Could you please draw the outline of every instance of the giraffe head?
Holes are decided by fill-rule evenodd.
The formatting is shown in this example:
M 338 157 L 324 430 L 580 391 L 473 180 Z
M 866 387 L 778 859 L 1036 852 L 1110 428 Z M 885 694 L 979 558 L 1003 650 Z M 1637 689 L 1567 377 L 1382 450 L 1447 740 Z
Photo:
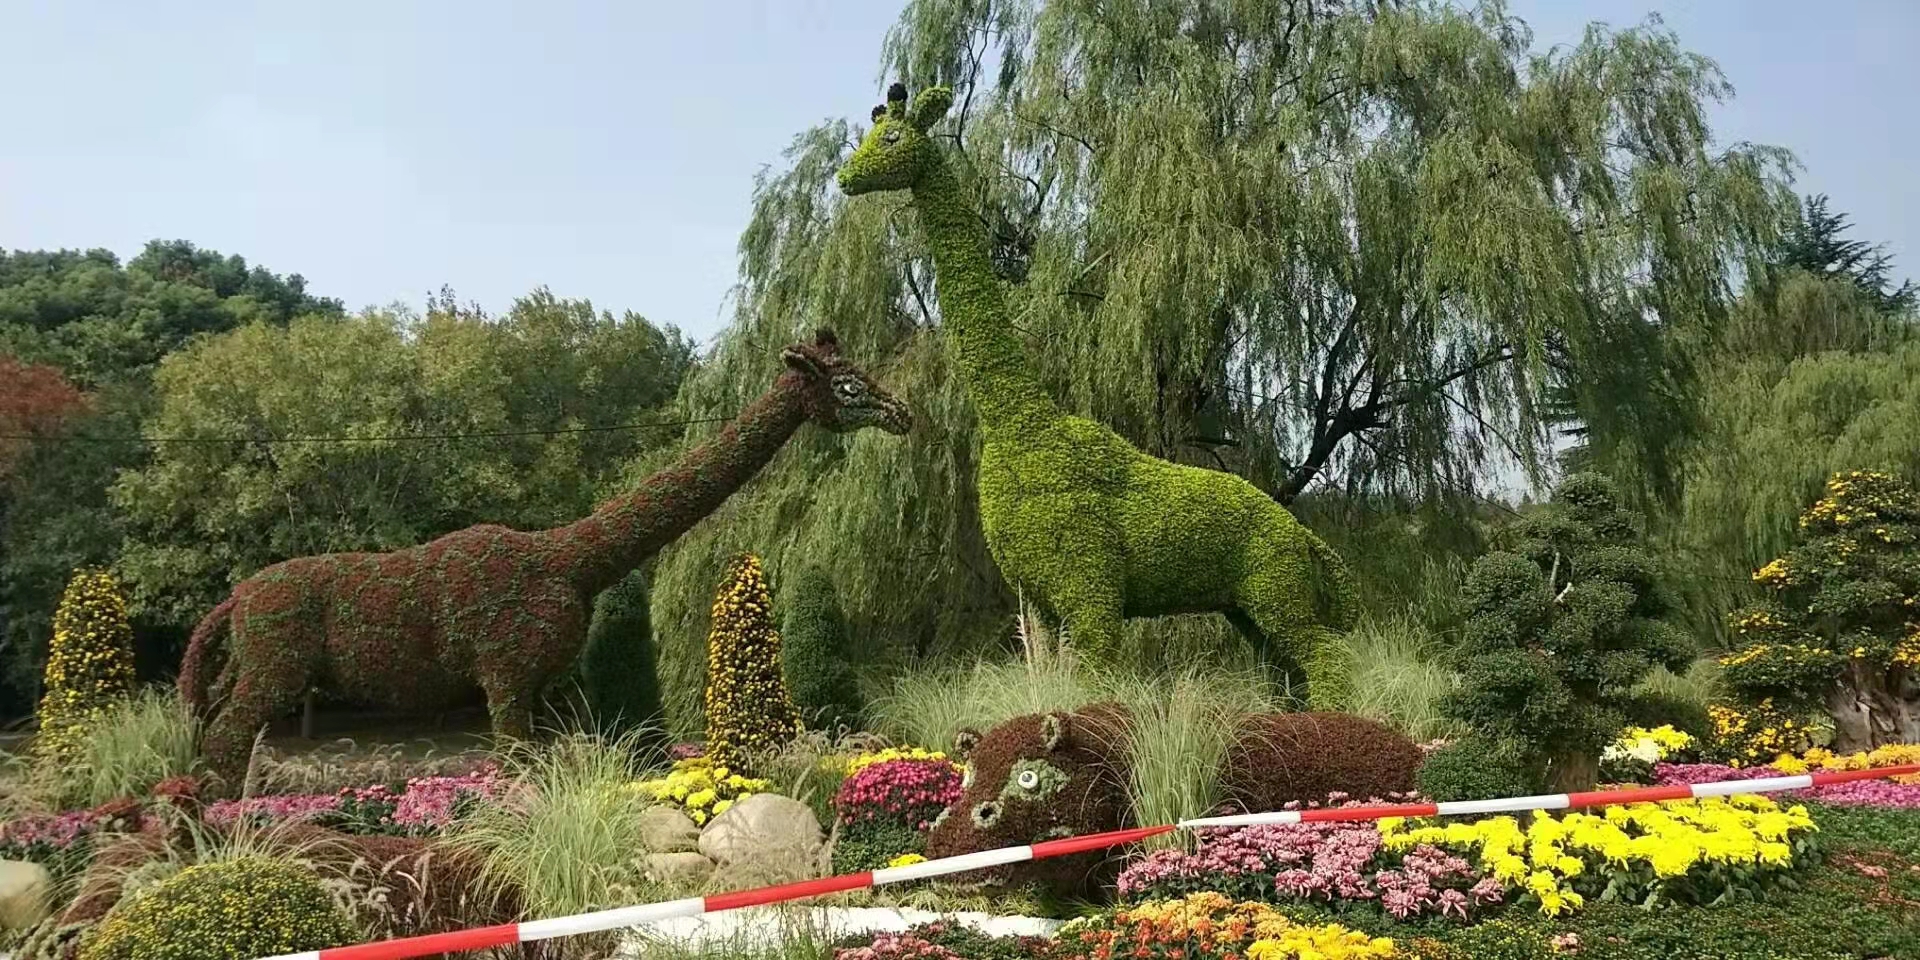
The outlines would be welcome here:
M 782 361 L 803 378 L 803 401 L 809 419 L 827 429 L 841 433 L 875 426 L 894 435 L 906 434 L 911 427 L 911 417 L 906 404 L 886 391 L 860 368 L 840 356 L 837 338 L 831 330 L 820 329 L 812 343 L 796 343 L 782 350 Z
M 921 175 L 939 161 L 938 147 L 927 132 L 948 110 L 954 100 L 950 88 L 939 86 L 922 89 L 909 106 L 906 86 L 895 82 L 889 89 L 886 104 L 874 107 L 871 116 L 873 126 L 861 144 L 837 173 L 842 191 L 851 196 L 878 191 L 908 189 L 914 186 Z

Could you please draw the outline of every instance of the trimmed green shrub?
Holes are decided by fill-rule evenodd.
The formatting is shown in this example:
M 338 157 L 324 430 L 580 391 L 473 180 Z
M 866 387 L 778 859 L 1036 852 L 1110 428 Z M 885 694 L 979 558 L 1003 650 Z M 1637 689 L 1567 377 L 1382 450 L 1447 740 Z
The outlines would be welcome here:
M 846 658 L 848 635 L 845 619 L 830 575 L 816 567 L 807 567 L 782 595 L 785 611 L 783 635 L 784 670 L 789 689 L 805 723 L 827 730 L 858 726 L 862 707 L 854 673 Z
M 1501 532 L 1502 547 L 1476 560 L 1463 587 L 1466 617 L 1457 654 L 1462 683 L 1445 701 L 1444 711 L 1505 757 L 1518 759 L 1527 772 L 1531 793 L 1549 785 L 1583 790 L 1596 780 L 1600 750 L 1626 723 L 1628 699 L 1655 664 L 1683 671 L 1693 658 L 1692 644 L 1680 630 L 1662 619 L 1675 607 L 1652 555 L 1642 545 L 1634 517 L 1621 506 L 1612 481 L 1596 474 L 1574 474 L 1558 486 L 1551 504 Z
M 655 646 L 649 618 L 649 586 L 644 572 L 636 570 L 597 597 L 580 666 L 581 686 L 592 718 L 603 732 L 617 737 L 631 731 L 642 731 L 639 742 L 644 748 L 664 749 L 665 737 L 660 726 L 662 710 L 657 671 Z
M 360 935 L 311 871 L 294 863 L 261 857 L 247 857 L 190 867 L 115 907 L 81 946 L 80 960 L 245 960 L 352 944 Z
M 1436 801 L 1467 800 L 1529 795 L 1534 792 L 1536 781 L 1535 773 L 1525 757 L 1515 752 L 1511 747 L 1470 735 L 1459 739 L 1429 754 L 1419 768 L 1417 782 L 1421 793 Z
M 748 553 L 733 560 L 724 578 L 712 609 L 705 702 L 707 726 L 706 755 L 737 772 L 750 770 L 750 759 L 768 754 L 796 738 L 800 729 L 798 713 L 785 683 L 781 661 L 781 638 L 772 621 L 771 602 L 759 559 Z
M 861 872 L 886 866 L 891 860 L 908 853 L 925 853 L 926 834 L 902 823 L 879 820 L 841 823 L 831 854 L 832 870 L 837 874 Z
M 45 670 L 44 693 L 38 709 L 39 733 L 34 742 L 34 758 L 45 769 L 58 773 L 78 763 L 89 726 L 99 721 L 111 705 L 131 697 L 135 684 L 132 632 L 125 598 L 114 578 L 105 570 L 89 568 L 76 571 L 66 588 L 53 620 L 54 633 Z

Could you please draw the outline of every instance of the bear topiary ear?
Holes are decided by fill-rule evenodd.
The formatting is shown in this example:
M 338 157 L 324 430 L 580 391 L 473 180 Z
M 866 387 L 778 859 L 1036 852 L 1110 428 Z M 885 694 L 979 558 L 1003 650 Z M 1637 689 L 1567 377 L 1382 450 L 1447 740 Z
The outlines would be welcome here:
M 915 98 L 909 115 L 910 121 L 916 128 L 924 132 L 928 130 L 944 116 L 950 108 L 954 99 L 951 89 L 944 86 L 924 88 Z
M 981 735 L 978 731 L 971 728 L 966 728 L 957 732 L 954 736 L 954 745 L 956 753 L 964 760 L 980 742 Z
M 1047 714 L 1041 720 L 1041 735 L 1043 748 L 1050 752 L 1058 750 L 1065 742 L 1070 732 L 1069 714 L 1055 711 Z

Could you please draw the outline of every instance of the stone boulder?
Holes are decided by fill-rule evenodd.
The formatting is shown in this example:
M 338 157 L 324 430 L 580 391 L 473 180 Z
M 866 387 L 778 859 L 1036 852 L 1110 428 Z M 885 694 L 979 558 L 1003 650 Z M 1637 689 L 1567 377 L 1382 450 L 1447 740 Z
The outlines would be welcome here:
M 825 836 L 811 808 L 803 802 L 772 794 L 757 794 L 744 799 L 713 819 L 699 835 L 698 850 L 718 865 L 718 878 L 726 889 L 770 883 L 788 882 L 818 875 L 825 851 Z
M 659 805 L 646 808 L 639 816 L 639 826 L 642 844 L 647 851 L 654 853 L 674 853 L 698 851 L 701 831 L 692 819 L 683 812 L 670 806 Z
M 12 932 L 26 930 L 37 925 L 48 916 L 51 910 L 52 878 L 43 866 L 33 862 L 0 860 L 0 931 Z
M 695 852 L 651 853 L 645 857 L 646 873 L 650 880 L 681 886 L 695 886 L 705 883 L 714 873 L 715 867 L 711 860 Z

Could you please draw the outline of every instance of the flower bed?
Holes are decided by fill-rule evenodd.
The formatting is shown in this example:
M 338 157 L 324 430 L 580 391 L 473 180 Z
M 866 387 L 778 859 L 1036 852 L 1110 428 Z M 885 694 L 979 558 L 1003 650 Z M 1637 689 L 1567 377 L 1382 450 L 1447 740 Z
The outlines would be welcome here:
M 446 828 L 472 804 L 503 795 L 509 782 L 491 765 L 468 775 L 412 778 L 399 792 L 380 785 L 346 789 L 330 794 L 307 794 L 264 796 L 214 802 L 206 807 L 204 819 L 210 826 L 223 827 L 243 822 L 262 823 L 310 822 L 360 834 L 427 834 Z
M 958 801 L 962 793 L 962 769 L 940 754 L 921 750 L 889 750 L 858 756 L 848 766 L 852 773 L 841 782 L 832 802 L 838 833 L 832 858 L 835 872 L 854 872 L 886 865 L 904 856 L 924 854 L 927 833 L 946 808 Z
M 1120 958 L 1165 958 L 1175 960 L 1386 960 L 1398 956 L 1392 939 L 1373 937 L 1338 924 L 1298 924 L 1267 904 L 1235 901 L 1217 892 L 1199 892 L 1177 899 L 1151 900 L 1066 924 L 1044 955 L 1055 960 L 1116 960 Z
M 631 786 L 656 802 L 682 809 L 697 825 L 703 825 L 745 797 L 771 789 L 771 781 L 744 776 L 704 755 L 697 755 L 676 760 L 665 777 L 635 782 Z

